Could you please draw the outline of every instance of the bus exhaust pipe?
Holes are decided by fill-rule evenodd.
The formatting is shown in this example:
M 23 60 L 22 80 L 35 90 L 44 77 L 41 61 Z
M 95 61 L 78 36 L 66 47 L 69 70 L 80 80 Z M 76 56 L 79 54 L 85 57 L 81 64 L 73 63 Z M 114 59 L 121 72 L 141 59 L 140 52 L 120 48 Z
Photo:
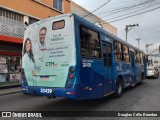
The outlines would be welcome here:
M 53 98 L 51 96 L 47 96 L 48 100 L 49 99 Z
M 56 98 L 56 96 L 53 96 L 53 98 Z
M 48 99 L 55 98 L 57 97 L 55 96 L 47 96 Z

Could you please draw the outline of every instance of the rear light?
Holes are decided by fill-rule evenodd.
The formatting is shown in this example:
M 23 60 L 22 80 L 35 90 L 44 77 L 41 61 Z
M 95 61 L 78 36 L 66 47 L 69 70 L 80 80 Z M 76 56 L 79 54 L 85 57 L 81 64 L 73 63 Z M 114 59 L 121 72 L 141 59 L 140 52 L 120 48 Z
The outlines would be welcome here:
M 71 74 L 69 74 L 68 77 L 69 79 L 73 79 L 73 75 Z
M 72 85 L 71 84 L 71 80 L 68 80 L 66 84 L 68 86 Z
M 69 69 L 71 73 L 74 73 L 75 70 L 74 67 L 70 67 L 70 69 Z
M 72 95 L 77 93 L 75 92 L 66 92 L 66 94 L 71 94 Z
M 75 74 L 75 67 L 74 66 L 70 66 L 68 71 L 68 75 L 66 83 L 66 87 L 72 87 L 72 86 L 74 82 L 75 76 L 74 78 Z

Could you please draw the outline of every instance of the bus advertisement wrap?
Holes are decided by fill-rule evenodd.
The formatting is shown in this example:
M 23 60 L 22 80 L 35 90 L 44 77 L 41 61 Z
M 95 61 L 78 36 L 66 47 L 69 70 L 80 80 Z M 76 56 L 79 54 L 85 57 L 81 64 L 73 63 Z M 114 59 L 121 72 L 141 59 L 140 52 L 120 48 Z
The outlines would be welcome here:
M 75 47 L 74 43 L 73 36 L 69 35 L 72 31 L 69 25 L 70 24 L 63 26 L 63 28 L 57 30 L 53 30 L 53 24 L 55 20 L 44 20 L 29 26 L 25 32 L 23 47 L 23 53 L 22 51 L 23 56 L 22 61 L 22 67 L 24 70 L 27 82 L 29 86 L 37 86 L 58 87 L 64 87 L 67 78 L 69 66 L 75 66 Z M 70 32 L 65 32 L 67 30 Z M 59 21 L 58 19 L 55 21 Z

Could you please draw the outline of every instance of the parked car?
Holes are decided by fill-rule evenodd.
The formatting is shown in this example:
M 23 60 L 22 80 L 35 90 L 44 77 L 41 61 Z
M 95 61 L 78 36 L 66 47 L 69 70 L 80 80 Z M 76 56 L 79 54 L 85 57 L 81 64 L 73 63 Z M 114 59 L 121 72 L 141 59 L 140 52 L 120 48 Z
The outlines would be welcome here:
M 158 78 L 159 77 L 159 73 L 158 69 L 154 68 L 156 67 L 151 66 L 149 67 L 147 67 L 147 77 L 151 77 Z
M 156 66 L 155 69 L 157 69 L 160 74 L 160 66 Z

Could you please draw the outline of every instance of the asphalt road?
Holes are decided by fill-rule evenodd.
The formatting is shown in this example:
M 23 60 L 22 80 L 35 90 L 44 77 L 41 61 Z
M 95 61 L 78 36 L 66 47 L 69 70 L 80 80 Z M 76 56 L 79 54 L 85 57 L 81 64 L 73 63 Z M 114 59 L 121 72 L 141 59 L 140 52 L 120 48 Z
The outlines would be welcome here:
M 140 85 L 136 85 L 136 86 L 132 88 L 128 88 L 123 91 L 123 95 L 120 99 L 116 99 L 110 96 L 101 99 L 91 100 L 86 100 L 80 101 L 63 98 L 48 99 L 45 97 L 39 96 L 23 95 L 22 93 L 18 93 L 7 95 L 0 96 L 0 111 L 160 111 L 160 80 L 159 78 L 157 79 L 147 79 Z M 123 120 L 125 118 L 112 118 L 115 119 L 121 119 Z M 129 119 L 134 119 L 135 120 L 135 118 L 131 118 Z M 157 118 L 153 118 L 153 119 L 157 119 L 158 120 Z

